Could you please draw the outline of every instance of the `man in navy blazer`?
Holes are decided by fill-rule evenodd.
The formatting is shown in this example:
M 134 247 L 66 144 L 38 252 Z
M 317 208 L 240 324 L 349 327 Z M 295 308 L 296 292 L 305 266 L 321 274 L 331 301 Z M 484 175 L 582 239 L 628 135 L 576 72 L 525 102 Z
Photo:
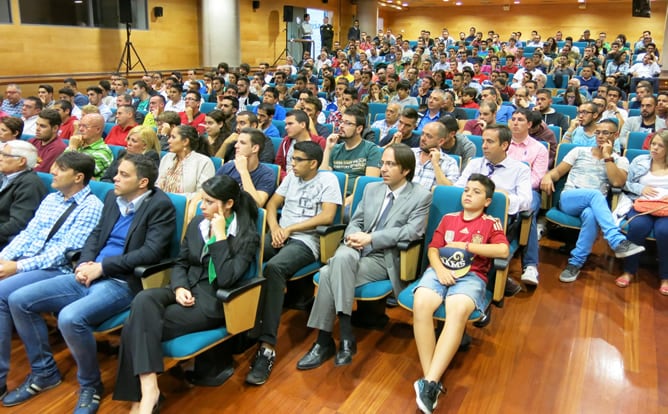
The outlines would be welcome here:
M 144 155 L 129 155 L 122 158 L 114 182 L 114 190 L 107 193 L 100 221 L 88 238 L 82 252 L 80 261 L 74 272 L 33 284 L 17 290 L 9 296 L 8 302 L 15 326 L 25 346 L 31 366 L 31 373 L 24 383 L 3 398 L 3 405 L 10 406 L 21 404 L 41 392 L 59 385 L 62 379 L 49 346 L 47 327 L 40 314 L 47 312 L 58 312 L 58 326 L 78 366 L 77 378 L 80 385 L 79 401 L 74 412 L 80 414 L 97 412 L 103 392 L 103 388 L 96 353 L 96 343 L 93 334 L 94 327 L 129 307 L 133 298 L 142 288 L 141 282 L 133 273 L 135 266 L 157 263 L 168 254 L 169 242 L 175 229 L 175 209 L 166 194 L 154 186 L 158 173 L 157 168 L 152 160 Z
M 412 183 L 415 167 L 415 156 L 409 147 L 404 144 L 392 144 L 382 154 L 381 170 L 382 182 L 368 184 L 344 234 L 344 240 L 326 266 L 321 268 L 319 287 L 307 325 L 319 329 L 318 339 L 311 349 L 297 364 L 297 368 L 303 370 L 316 368 L 336 354 L 335 362 L 337 366 L 350 364 L 356 351 L 356 343 L 352 332 L 351 319 L 355 287 L 374 281 L 390 279 L 396 296 L 404 286 L 400 279 L 399 252 L 396 245 L 401 241 L 411 241 L 419 239 L 425 234 L 426 220 L 432 200 L 430 192 L 418 184 Z M 333 324 L 337 316 L 339 321 L 341 342 L 338 353 L 332 337 Z

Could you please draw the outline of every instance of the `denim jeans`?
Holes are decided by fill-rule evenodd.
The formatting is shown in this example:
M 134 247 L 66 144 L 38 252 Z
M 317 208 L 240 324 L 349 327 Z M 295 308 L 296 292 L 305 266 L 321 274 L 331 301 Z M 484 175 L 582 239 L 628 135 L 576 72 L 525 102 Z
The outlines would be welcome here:
M 531 221 L 527 243 L 522 252 L 522 267 L 525 268 L 528 266 L 538 266 L 539 260 L 539 249 L 537 231 L 537 217 L 540 210 L 541 202 L 541 197 L 540 193 L 536 191 L 532 191 L 533 199 L 532 198 L 531 210 L 533 213 Z
M 564 213 L 581 218 L 582 226 L 575 246 L 567 263 L 580 267 L 584 265 L 595 241 L 600 227 L 607 242 L 613 250 L 626 238 L 615 223 L 606 199 L 600 191 L 592 189 L 572 189 L 561 193 L 559 207 Z
M 40 314 L 44 312 L 58 312 L 58 326 L 78 366 L 77 378 L 81 387 L 95 387 L 101 384 L 100 374 L 96 352 L 96 343 L 93 333 L 94 327 L 114 315 L 128 308 L 133 298 L 133 293 L 125 282 L 108 278 L 97 279 L 88 287 L 77 282 L 73 274 L 66 274 L 24 287 L 9 295 L 9 306 L 15 326 L 25 346 L 33 374 L 44 378 L 56 374 L 58 370 L 49 345 L 46 325 Z
M 659 263 L 659 277 L 663 280 L 668 279 L 668 259 L 662 256 L 661 252 L 665 252 L 668 247 L 666 243 L 668 240 L 668 217 L 657 217 L 650 215 L 641 215 L 630 221 L 628 228 L 627 236 L 630 241 L 638 245 L 645 246 L 647 237 L 653 229 L 656 241 Z M 634 255 L 624 259 L 624 271 L 635 275 L 639 266 L 641 255 Z M 627 215 L 628 220 L 638 214 L 633 208 Z
M 15 291 L 25 286 L 63 274 L 62 270 L 50 269 L 48 270 L 38 270 L 22 273 L 0 280 L 0 387 L 6 385 L 6 379 L 9 368 L 11 352 L 11 338 L 14 325 L 12 319 L 8 303 L 8 297 Z

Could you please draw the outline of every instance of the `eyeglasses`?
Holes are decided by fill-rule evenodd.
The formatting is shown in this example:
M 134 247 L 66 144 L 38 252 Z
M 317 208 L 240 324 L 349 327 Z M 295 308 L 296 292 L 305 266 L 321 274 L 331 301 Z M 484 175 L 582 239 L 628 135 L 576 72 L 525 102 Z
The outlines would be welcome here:
M 584 116 L 588 114 L 593 114 L 596 112 L 591 111 L 581 110 L 576 113 L 579 115 Z
M 293 156 L 292 159 L 293 162 L 298 162 L 309 161 L 313 159 L 308 158 L 304 158 L 296 156 Z
M 614 134 L 614 132 L 609 131 L 605 131 L 595 130 L 594 133 L 594 135 L 599 136 L 599 135 L 601 136 L 608 137 Z
M 355 127 L 358 125 L 355 123 L 347 121 L 343 121 L 341 124 L 344 126 L 349 127 Z

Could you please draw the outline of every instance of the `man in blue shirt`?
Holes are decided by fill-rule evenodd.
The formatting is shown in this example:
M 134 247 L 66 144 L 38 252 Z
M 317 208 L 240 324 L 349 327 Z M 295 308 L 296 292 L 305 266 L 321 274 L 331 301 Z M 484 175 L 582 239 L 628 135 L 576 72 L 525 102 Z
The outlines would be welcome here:
M 75 152 L 66 152 L 54 162 L 52 188 L 57 192 L 50 193 L 41 203 L 33 219 L 29 222 L 27 227 L 0 252 L 0 337 L 4 338 L 0 343 L 0 396 L 6 395 L 6 380 L 11 350 L 11 338 L 13 326 L 7 300 L 10 294 L 20 288 L 73 270 L 64 254 L 69 250 L 80 249 L 100 217 L 102 209 L 102 203 L 90 190 L 88 183 L 93 176 L 95 165 L 94 161 L 90 156 Z
M 15 84 L 9 84 L 6 88 L 5 98 L 2 102 L 1 110 L 7 114 L 15 117 L 20 118 L 22 114 L 23 100 L 21 97 L 21 90 L 19 86 Z

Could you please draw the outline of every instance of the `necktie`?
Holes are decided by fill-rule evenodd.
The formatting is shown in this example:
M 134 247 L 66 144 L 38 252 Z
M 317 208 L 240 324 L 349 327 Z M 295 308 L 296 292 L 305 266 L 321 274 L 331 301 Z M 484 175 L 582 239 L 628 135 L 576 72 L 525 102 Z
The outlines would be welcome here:
M 487 166 L 489 170 L 487 177 L 489 177 L 488 178 L 492 176 L 496 169 L 504 168 L 505 166 L 500 164 L 496 165 L 490 162 L 487 162 Z
M 386 220 L 393 205 L 394 198 L 394 194 L 390 192 L 388 196 L 389 200 L 385 208 L 382 212 L 377 222 L 375 230 L 381 230 L 385 227 L 386 223 Z
M 395 194 L 391 193 L 386 197 L 389 197 L 389 200 L 385 207 L 381 213 L 374 228 L 373 226 L 371 231 L 377 231 L 382 230 L 385 226 L 387 217 L 393 205 L 394 195 Z M 368 255 L 373 249 L 372 245 L 368 244 L 362 249 L 361 256 L 363 257 Z

